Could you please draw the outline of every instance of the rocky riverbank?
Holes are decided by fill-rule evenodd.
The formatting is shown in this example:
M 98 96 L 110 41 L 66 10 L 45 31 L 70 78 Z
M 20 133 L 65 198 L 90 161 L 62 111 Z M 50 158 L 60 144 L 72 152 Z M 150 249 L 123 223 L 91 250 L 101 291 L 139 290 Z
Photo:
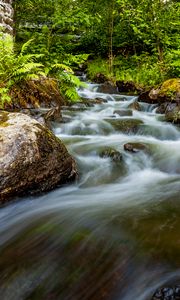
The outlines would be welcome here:
M 157 104 L 158 108 L 157 107 L 157 112 L 161 114 L 165 114 L 165 120 L 176 124 L 180 124 L 180 78 L 175 78 L 169 79 L 165 81 L 160 85 L 153 88 L 145 88 L 138 86 L 133 82 L 117 81 L 114 83 L 110 81 L 102 74 L 97 74 L 95 78 L 94 77 L 95 82 L 102 84 L 98 91 L 100 92 L 112 94 L 121 93 L 119 94 L 139 95 L 138 100 L 140 102 L 146 102 L 152 104 Z

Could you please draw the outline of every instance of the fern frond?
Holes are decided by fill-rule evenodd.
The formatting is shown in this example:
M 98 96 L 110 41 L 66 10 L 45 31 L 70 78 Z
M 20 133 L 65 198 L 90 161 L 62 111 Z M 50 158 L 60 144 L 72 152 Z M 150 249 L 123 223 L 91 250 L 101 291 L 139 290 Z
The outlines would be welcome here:
M 34 39 L 31 39 L 29 40 L 25 43 L 23 45 L 21 49 L 20 55 L 24 55 L 24 54 L 27 50 L 27 49 Z
M 73 73 L 72 74 L 74 73 L 72 69 L 68 66 L 64 64 L 58 63 L 55 64 L 51 66 L 53 67 L 50 68 L 55 69 L 60 69 L 65 71 L 69 73 Z

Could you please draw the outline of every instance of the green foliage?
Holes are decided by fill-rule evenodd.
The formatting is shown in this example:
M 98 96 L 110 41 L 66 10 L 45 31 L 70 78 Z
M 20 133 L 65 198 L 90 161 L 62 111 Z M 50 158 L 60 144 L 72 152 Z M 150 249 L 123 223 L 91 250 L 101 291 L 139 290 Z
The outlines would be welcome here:
M 43 69 L 43 65 L 35 61 L 39 58 L 39 55 L 31 54 L 23 54 L 29 45 L 31 41 L 29 41 L 23 45 L 21 51 L 18 56 L 14 53 L 14 49 L 13 47 L 14 43 L 12 37 L 9 35 L 5 35 L 1 34 L 0 39 L 0 79 L 1 77 L 0 86 L 0 107 L 3 107 L 5 102 L 10 102 L 11 100 L 9 94 L 10 89 L 15 85 L 24 80 L 37 79 L 44 74 Z
M 62 63 L 60 63 L 55 59 L 51 61 L 45 60 L 43 65 L 44 56 L 42 53 L 38 54 L 33 54 L 29 53 L 31 46 L 34 41 L 32 39 L 28 41 L 22 45 L 21 50 L 19 54 L 15 53 L 14 48 L 14 42 L 11 36 L 7 35 L 1 35 L 0 40 L 0 103 L 0 107 L 3 108 L 5 103 L 10 103 L 13 101 L 9 95 L 11 88 L 24 81 L 33 80 L 37 80 L 42 77 L 54 77 L 58 79 L 61 92 L 67 100 L 75 101 L 79 99 L 76 88 L 83 85 L 77 77 L 72 73 L 74 73 L 71 67 Z M 75 64 L 83 61 L 88 56 L 86 55 L 79 56 L 73 57 L 73 63 Z
M 16 15 L 16 44 L 15 51 L 19 52 L 19 50 L 24 42 L 30 39 L 33 39 L 24 49 L 23 55 L 39 55 L 39 59 L 34 57 L 32 63 L 43 64 L 46 76 L 55 76 L 60 80 L 61 88 L 65 96 L 73 100 L 77 99 L 76 87 L 80 84 L 77 79 L 73 75 L 72 69 L 76 69 L 86 61 L 89 53 L 95 61 L 88 65 L 88 74 L 92 79 L 96 73 L 102 73 L 109 77 L 125 80 L 132 80 L 139 84 L 150 86 L 155 85 L 165 79 L 171 77 L 176 77 L 180 76 L 179 48 L 180 40 L 179 30 L 180 26 L 179 16 L 180 14 L 180 1 L 172 0 L 165 1 L 161 0 L 99 0 L 95 2 L 87 0 L 53 0 L 49 1 L 45 0 L 17 0 L 13 2 Z M 16 78 L 21 76 L 21 70 L 23 78 L 25 69 L 28 74 L 33 73 L 30 65 L 25 68 L 20 69 L 15 73 Z M 41 68 L 40 64 L 35 67 Z
M 166 54 L 166 62 L 168 69 L 168 75 L 171 77 L 180 77 L 180 49 L 176 50 L 172 50 Z
M 67 97 L 67 99 L 71 100 L 73 102 L 77 101 L 79 98 L 76 88 L 79 87 L 86 86 L 72 73 L 73 72 L 69 73 L 65 71 L 63 72 L 59 72 L 58 76 L 59 82 L 60 80 L 60 85 L 62 93 Z
M 108 60 L 102 59 L 100 58 L 89 63 L 88 66 L 88 74 L 91 79 L 98 73 L 104 74 L 108 78 L 112 80 L 117 80 L 132 81 L 138 84 L 138 85 L 142 85 L 148 87 L 153 86 L 163 81 L 166 77 L 166 71 L 165 66 L 158 62 L 158 59 L 150 56 L 146 53 L 139 56 L 135 55 L 131 56 L 127 59 L 122 56 L 116 57 L 114 61 L 114 74 L 113 78 L 109 72 L 108 65 Z

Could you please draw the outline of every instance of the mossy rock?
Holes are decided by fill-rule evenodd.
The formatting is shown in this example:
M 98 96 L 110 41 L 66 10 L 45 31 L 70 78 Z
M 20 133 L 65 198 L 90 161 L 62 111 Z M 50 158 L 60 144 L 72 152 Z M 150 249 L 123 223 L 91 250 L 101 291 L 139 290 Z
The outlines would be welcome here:
M 165 81 L 161 86 L 159 93 L 160 96 L 167 96 L 171 98 L 171 99 L 175 99 L 176 96 L 180 97 L 180 79 L 178 78 L 173 78 L 175 79 L 170 79 Z
M 109 123 L 113 126 L 115 130 L 120 131 L 124 133 L 136 133 L 141 125 L 143 124 L 143 121 L 142 121 L 138 119 L 126 118 L 122 118 L 124 119 L 105 119 L 105 121 Z
M 177 102 L 180 101 L 180 79 L 178 78 L 174 78 L 172 79 L 166 80 L 166 81 L 162 83 L 162 85 L 158 88 L 156 89 L 152 89 L 149 94 L 150 99 L 154 101 L 155 102 L 161 103 L 163 101 L 173 101 Z
M 0 159 L 0 202 L 6 202 L 9 198 L 26 193 L 35 193 L 50 190 L 59 185 L 75 179 L 77 174 L 75 162 L 68 152 L 66 148 L 60 140 L 47 128 L 29 116 L 19 113 L 13 113 L 1 112 L 0 117 L 3 122 L 0 126 L 0 142 L 1 146 Z M 7 125 L 4 127 L 4 120 Z

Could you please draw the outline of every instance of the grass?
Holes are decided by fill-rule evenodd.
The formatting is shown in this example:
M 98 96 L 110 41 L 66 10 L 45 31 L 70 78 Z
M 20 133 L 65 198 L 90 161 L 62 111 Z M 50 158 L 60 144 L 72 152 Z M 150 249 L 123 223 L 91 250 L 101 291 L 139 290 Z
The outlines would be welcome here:
M 119 80 L 128 81 L 132 81 L 139 86 L 148 87 L 156 86 L 158 84 L 164 81 L 168 77 L 167 72 L 166 66 L 158 62 L 156 58 L 148 55 L 142 54 L 144 55 L 138 56 L 135 55 L 127 58 L 122 57 L 124 56 L 119 56 L 114 59 L 114 66 L 113 75 L 109 71 L 108 60 L 103 59 L 99 58 L 95 60 L 88 63 L 88 75 L 91 80 L 94 78 L 97 73 L 101 73 L 105 75 L 109 79 L 113 81 Z

